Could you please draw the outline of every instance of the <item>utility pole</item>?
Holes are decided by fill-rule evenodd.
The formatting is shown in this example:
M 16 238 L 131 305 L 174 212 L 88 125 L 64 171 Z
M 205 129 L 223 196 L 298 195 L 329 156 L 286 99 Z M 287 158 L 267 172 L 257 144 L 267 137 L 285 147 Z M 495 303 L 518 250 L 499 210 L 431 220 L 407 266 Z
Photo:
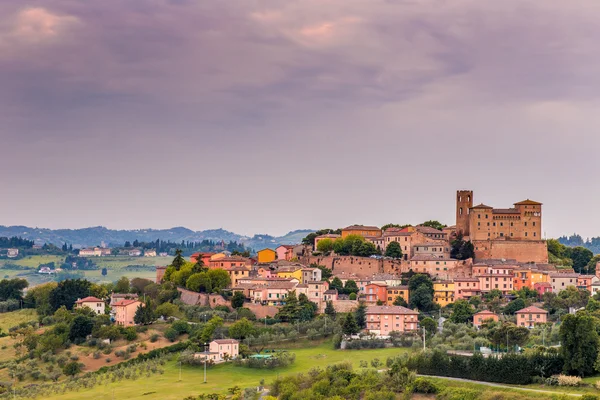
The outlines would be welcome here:
M 509 343 L 508 334 L 508 330 L 507 332 L 507 354 L 509 351 Z
M 179 365 L 179 381 L 183 380 L 182 379 L 182 364 L 180 360 Z
M 423 349 L 425 352 L 426 348 L 426 330 L 424 326 L 423 328 Z
M 206 349 L 207 342 L 206 344 L 205 342 L 204 347 L 205 352 L 204 365 L 204 383 L 207 383 L 207 359 L 208 355 Z
M 543 343 L 543 347 L 545 347 L 545 326 L 542 331 Z

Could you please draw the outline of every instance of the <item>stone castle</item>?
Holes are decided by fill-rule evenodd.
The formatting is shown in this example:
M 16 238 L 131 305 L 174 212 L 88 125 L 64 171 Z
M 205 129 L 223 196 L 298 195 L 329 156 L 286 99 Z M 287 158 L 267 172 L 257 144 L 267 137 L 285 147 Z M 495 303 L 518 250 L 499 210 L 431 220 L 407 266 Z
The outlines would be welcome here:
M 457 193 L 456 202 L 456 235 L 462 235 L 465 240 L 470 240 L 474 245 L 476 259 L 512 259 L 523 262 L 547 263 L 548 259 L 546 242 L 542 239 L 542 203 L 537 202 L 529 199 L 515 203 L 512 208 L 495 208 L 484 204 L 474 205 L 473 191 L 460 189 Z

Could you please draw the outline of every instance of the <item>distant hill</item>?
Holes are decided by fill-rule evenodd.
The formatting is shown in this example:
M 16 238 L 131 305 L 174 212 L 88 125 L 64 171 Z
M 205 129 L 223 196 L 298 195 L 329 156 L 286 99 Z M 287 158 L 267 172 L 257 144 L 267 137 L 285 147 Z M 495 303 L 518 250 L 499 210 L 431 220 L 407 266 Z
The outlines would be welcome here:
M 557 239 L 560 243 L 570 247 L 576 247 L 581 246 L 587 248 L 595 254 L 600 254 L 600 237 L 589 238 L 585 241 L 579 234 L 574 234 L 571 236 L 563 236 Z
M 282 244 L 293 244 L 300 243 L 301 239 L 314 230 L 298 230 L 290 232 L 284 236 L 276 237 L 264 234 L 257 234 L 252 237 L 245 236 L 221 229 L 217 229 L 201 231 L 195 231 L 182 227 L 158 230 L 154 229 L 122 230 L 114 230 L 103 227 L 94 227 L 78 229 L 57 229 L 35 228 L 23 226 L 0 226 L 0 237 L 11 237 L 15 236 L 34 241 L 39 244 L 50 243 L 60 246 L 64 243 L 71 244 L 76 247 L 98 246 L 102 241 L 111 246 L 121 246 L 127 241 L 132 242 L 136 240 L 145 242 L 154 241 L 158 239 L 172 242 L 191 241 L 199 242 L 203 240 L 223 241 L 228 242 L 233 241 L 244 244 L 245 246 L 255 250 L 259 250 L 266 247 L 275 248 Z

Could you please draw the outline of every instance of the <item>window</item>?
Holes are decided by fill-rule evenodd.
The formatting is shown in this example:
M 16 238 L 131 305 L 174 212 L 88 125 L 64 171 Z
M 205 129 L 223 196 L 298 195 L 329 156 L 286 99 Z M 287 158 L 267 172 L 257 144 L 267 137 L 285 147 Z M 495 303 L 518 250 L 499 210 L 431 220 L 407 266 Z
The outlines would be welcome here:
M 533 226 L 536 226 L 536 222 L 534 220 L 532 223 Z
M 500 222 L 500 226 L 502 227 L 503 226 L 503 222 Z
M 524 226 L 527 226 L 527 222 L 524 222 Z
M 525 237 L 529 236 L 528 235 L 527 231 L 526 233 L 525 231 Z

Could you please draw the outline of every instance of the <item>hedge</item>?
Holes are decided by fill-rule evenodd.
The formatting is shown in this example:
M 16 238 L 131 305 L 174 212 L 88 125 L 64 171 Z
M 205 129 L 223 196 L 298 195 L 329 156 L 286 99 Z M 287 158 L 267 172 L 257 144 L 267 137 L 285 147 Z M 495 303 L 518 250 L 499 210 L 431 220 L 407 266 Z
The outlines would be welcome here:
M 407 367 L 412 370 L 416 370 L 419 374 L 452 377 L 481 381 L 512 384 L 531 384 L 534 376 L 547 377 L 561 373 L 563 366 L 563 359 L 559 354 L 538 352 L 530 354 L 506 354 L 500 358 L 493 356 L 485 358 L 479 352 L 472 356 L 449 355 L 440 351 L 424 352 L 411 356 L 407 361 Z

